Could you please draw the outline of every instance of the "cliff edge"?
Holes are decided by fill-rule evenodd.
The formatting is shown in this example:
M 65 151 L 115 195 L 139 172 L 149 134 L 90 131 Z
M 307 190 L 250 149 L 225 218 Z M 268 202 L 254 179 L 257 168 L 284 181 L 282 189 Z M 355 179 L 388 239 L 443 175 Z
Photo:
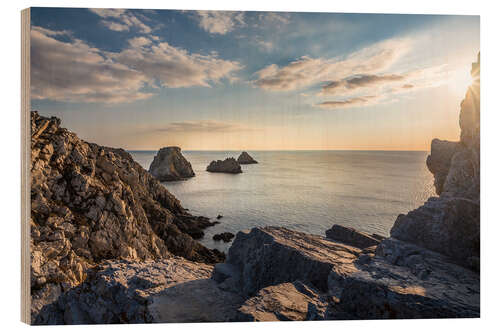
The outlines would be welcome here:
M 455 259 L 458 264 L 479 271 L 480 255 L 480 59 L 478 54 L 477 62 L 472 65 L 471 74 L 474 81 L 467 91 L 460 110 L 459 121 L 461 132 L 460 141 L 456 142 L 445 141 L 434 139 L 431 146 L 431 152 L 427 159 L 427 167 L 434 174 L 436 193 L 440 196 L 430 198 L 424 205 L 406 214 L 399 215 L 391 231 L 391 236 L 397 239 L 409 242 L 443 254 Z
M 44 117 L 33 111 L 31 115 L 31 277 L 32 312 L 35 316 L 43 306 L 57 298 L 62 292 L 86 280 L 88 270 L 104 260 L 113 259 L 143 260 L 171 258 L 174 254 L 195 261 L 212 264 L 223 260 L 224 255 L 216 250 L 209 250 L 192 238 L 200 236 L 201 229 L 213 224 L 206 218 L 190 215 L 172 194 L 143 168 L 124 150 L 105 147 L 83 141 L 70 131 L 60 127 L 61 119 Z

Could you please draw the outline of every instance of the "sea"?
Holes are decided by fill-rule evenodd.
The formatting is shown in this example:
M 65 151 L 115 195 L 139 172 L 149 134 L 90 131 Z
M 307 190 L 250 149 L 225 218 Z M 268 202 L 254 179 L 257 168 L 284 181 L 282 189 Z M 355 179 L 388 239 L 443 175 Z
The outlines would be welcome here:
M 226 252 L 231 243 L 212 241 L 212 235 L 223 232 L 236 232 L 260 226 L 281 226 L 308 233 L 322 235 L 335 223 L 370 233 L 376 233 L 387 236 L 398 215 L 403 214 L 420 206 L 431 196 L 435 195 L 432 174 L 428 171 L 425 163 L 428 152 L 414 151 L 247 151 L 259 164 L 242 165 L 243 174 L 208 173 L 205 169 L 212 160 L 238 157 L 240 151 L 181 151 L 191 164 L 196 176 L 187 180 L 162 183 L 193 215 L 202 215 L 215 220 L 218 215 L 223 215 L 218 225 L 205 229 L 205 237 L 199 241 L 209 248 L 215 248 Z M 147 170 L 157 151 L 130 151 L 133 158 Z

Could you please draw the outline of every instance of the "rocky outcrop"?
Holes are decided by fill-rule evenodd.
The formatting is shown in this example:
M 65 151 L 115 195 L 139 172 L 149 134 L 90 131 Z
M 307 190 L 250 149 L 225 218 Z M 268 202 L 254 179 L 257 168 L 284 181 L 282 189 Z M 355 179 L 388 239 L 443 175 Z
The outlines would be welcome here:
M 241 164 L 257 164 L 258 162 L 254 159 L 246 152 L 245 151 L 241 153 L 237 160 L 238 163 Z
M 208 263 L 223 261 L 224 255 L 218 251 L 207 249 L 192 238 L 211 222 L 204 218 L 190 215 L 173 195 L 123 150 L 105 147 L 83 141 L 73 133 L 60 127 L 60 119 L 43 117 L 32 111 L 31 116 L 31 245 L 31 279 L 32 311 L 34 315 L 46 304 L 61 294 L 85 280 L 88 270 L 104 260 L 115 259 L 147 260 L 168 258 L 175 254 L 191 260 Z
M 471 73 L 474 80 L 473 84 L 468 88 L 465 98 L 462 102 L 459 119 L 461 134 L 459 142 L 452 142 L 433 139 L 431 147 L 431 153 L 427 159 L 427 166 L 434 175 L 436 192 L 440 197 L 431 198 L 422 206 L 406 214 L 400 214 L 391 230 L 391 236 L 441 253 L 451 257 L 458 263 L 479 271 L 480 217 L 480 64 L 478 55 L 478 62 L 473 64 Z
M 227 243 L 228 242 L 230 242 L 235 235 L 229 232 L 223 232 L 225 233 L 216 234 L 213 236 L 213 240 L 216 241 L 221 241 L 221 240 Z
M 224 173 L 229 173 L 233 174 L 242 173 L 241 167 L 239 163 L 233 158 L 227 158 L 223 161 L 221 160 L 213 161 L 208 165 L 206 170 L 209 172 Z
M 196 176 L 191 165 L 181 153 L 181 148 L 177 147 L 165 147 L 160 149 L 154 158 L 149 168 L 149 172 L 160 181 L 173 181 L 182 180 Z
M 259 291 L 256 296 L 249 298 L 239 309 L 237 320 L 242 321 L 291 321 L 320 320 L 324 319 L 326 310 L 328 305 L 327 298 L 319 295 L 315 290 L 299 281 L 291 283 L 284 283 L 264 288 Z
M 329 277 L 329 294 L 333 296 L 334 300 L 327 314 L 327 319 L 367 319 L 444 318 L 464 318 L 479 317 L 480 310 L 480 290 L 479 275 L 469 270 L 450 262 L 448 258 L 436 253 L 408 243 L 389 238 L 381 242 L 373 256 L 361 256 L 358 260 L 346 264 L 342 267 L 335 267 Z
M 353 228 L 346 227 L 339 225 L 335 224 L 329 229 L 325 233 L 327 238 L 337 241 L 360 248 L 366 248 L 378 245 L 380 241 L 376 238 L 366 233 L 358 231 Z
M 238 315 L 237 310 L 244 300 L 238 295 L 220 289 L 211 277 L 213 266 L 189 261 L 179 257 L 172 258 L 155 261 L 134 262 L 130 261 L 106 261 L 90 271 L 85 282 L 62 295 L 54 302 L 44 307 L 36 317 L 35 324 L 106 324 L 129 323 L 174 322 L 216 322 L 232 320 Z
M 362 251 L 354 247 L 330 241 L 322 237 L 293 231 L 278 227 L 265 227 L 263 228 L 255 228 L 247 232 L 239 232 L 228 252 L 226 263 L 233 266 L 240 274 L 237 289 L 247 295 L 252 295 L 262 288 L 286 282 L 302 281 L 323 292 L 328 289 L 327 278 L 334 266 L 355 260 Z
M 450 261 L 448 257 L 412 244 L 391 238 L 385 239 L 377 246 L 363 250 L 320 237 L 276 227 L 266 227 L 238 233 L 229 251 L 226 263 L 216 265 L 213 277 L 218 282 L 221 289 L 241 293 L 248 299 L 239 309 L 239 318 L 244 320 L 335 319 L 429 318 L 479 317 L 479 275 Z

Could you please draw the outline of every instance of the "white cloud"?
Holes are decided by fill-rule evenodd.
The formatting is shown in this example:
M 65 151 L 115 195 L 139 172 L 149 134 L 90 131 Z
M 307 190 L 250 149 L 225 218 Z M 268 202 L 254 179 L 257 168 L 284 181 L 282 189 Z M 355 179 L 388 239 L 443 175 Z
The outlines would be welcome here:
M 145 37 L 134 37 L 136 38 L 129 39 L 128 42 L 131 47 L 138 48 L 144 46 L 149 45 L 153 42 L 151 40 Z
M 290 13 L 270 12 L 267 12 L 259 14 L 259 20 L 264 23 L 276 24 L 280 24 L 285 25 L 290 23 L 290 17 L 291 17 Z
M 90 11 L 96 14 L 105 19 L 101 21 L 102 24 L 111 30 L 116 31 L 128 31 L 132 28 L 136 28 L 139 32 L 147 34 L 151 33 L 152 29 L 147 25 L 145 24 L 133 14 L 129 11 L 124 9 L 97 9 L 91 8 Z
M 132 47 L 116 53 L 107 53 L 108 56 L 116 62 L 120 63 L 144 73 L 147 77 L 157 81 L 163 86 L 173 88 L 199 86 L 210 87 L 212 83 L 218 83 L 222 79 L 234 80 L 234 72 L 240 70 L 242 67 L 238 62 L 220 59 L 216 53 L 205 55 L 190 53 L 183 49 L 174 47 L 164 41 L 163 43 L 154 44 L 147 48 Z
M 115 31 L 128 31 L 129 29 L 130 28 L 126 25 L 110 21 L 102 20 L 101 23 L 109 29 Z
M 274 91 L 287 91 L 294 90 L 312 85 L 321 82 L 339 80 L 355 73 L 362 73 L 366 74 L 377 73 L 385 70 L 395 63 L 398 59 L 408 51 L 409 43 L 407 40 L 387 40 L 362 49 L 349 55 L 345 58 L 335 58 L 331 59 L 315 58 L 304 56 L 282 67 L 272 64 L 255 73 L 257 77 L 253 84 L 262 89 Z
M 245 26 L 244 16 L 244 12 L 218 11 L 198 11 L 197 13 L 199 21 L 199 26 L 206 31 L 212 34 L 219 34 L 223 35 L 233 30 L 238 26 Z
M 104 18 L 110 17 L 117 18 L 125 14 L 126 10 L 124 9 L 116 9 L 96 8 L 89 8 L 90 11 Z
M 86 102 L 121 103 L 150 98 L 154 93 L 144 91 L 145 87 L 155 88 L 159 85 L 173 88 L 199 86 L 209 87 L 223 79 L 234 80 L 233 74 L 242 67 L 239 63 L 218 58 L 217 54 L 202 55 L 190 53 L 183 49 L 176 48 L 166 43 L 154 43 L 143 36 L 129 40 L 130 47 L 118 52 L 105 52 L 91 46 L 81 40 L 72 37 L 69 33 L 33 27 L 31 33 L 32 99 L 47 99 L 63 101 Z M 54 38 L 64 33 L 71 40 L 63 41 Z

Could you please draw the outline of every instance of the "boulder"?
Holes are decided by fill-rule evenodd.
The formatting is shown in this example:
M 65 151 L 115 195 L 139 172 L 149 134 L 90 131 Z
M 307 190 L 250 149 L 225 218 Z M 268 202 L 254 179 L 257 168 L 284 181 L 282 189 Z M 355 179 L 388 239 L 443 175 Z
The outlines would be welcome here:
M 358 231 L 353 228 L 346 227 L 339 225 L 335 224 L 325 232 L 327 238 L 360 248 L 362 249 L 378 245 L 380 240 L 374 237 L 379 237 L 381 236 L 372 236 L 366 233 Z
M 329 292 L 335 299 L 326 315 L 326 319 L 397 319 L 440 318 L 475 318 L 480 316 L 480 282 L 479 275 L 469 270 L 450 262 L 448 258 L 438 253 L 404 242 L 390 238 L 381 242 L 377 249 L 377 254 L 368 260 L 358 260 L 335 267 L 328 278 Z
M 438 195 L 442 193 L 444 184 L 446 180 L 451 163 L 452 158 L 455 153 L 460 149 L 460 145 L 458 142 L 454 142 L 436 139 L 433 139 L 431 143 L 431 154 L 427 158 L 426 164 L 429 170 L 434 176 L 434 183 L 436 192 Z
M 241 153 L 238 158 L 237 161 L 239 164 L 257 164 L 258 162 L 254 159 L 246 152 L 245 151 Z
M 317 291 L 299 281 L 291 283 L 285 283 L 261 289 L 255 296 L 248 299 L 239 309 L 237 319 L 241 321 L 291 321 L 320 320 L 324 319 L 328 303 L 325 296 L 320 296 Z
M 292 282 L 299 280 L 320 291 L 327 291 L 327 278 L 333 267 L 342 263 L 356 260 L 361 251 L 357 248 L 328 240 L 322 237 L 289 230 L 281 227 L 262 227 L 238 233 L 228 252 L 226 263 L 234 266 L 236 270 L 240 272 L 239 290 L 246 295 L 254 295 L 260 289 L 285 282 Z
M 196 176 L 191 165 L 181 153 L 181 148 L 177 147 L 165 147 L 160 149 L 154 158 L 149 168 L 149 172 L 160 181 L 172 181 L 181 180 Z
M 315 319 L 371 319 L 394 318 L 444 318 L 479 317 L 480 295 L 480 280 L 478 274 L 455 263 L 448 257 L 410 243 L 391 238 L 383 239 L 374 251 L 365 251 L 320 237 L 276 227 L 265 227 L 238 234 L 229 251 L 226 263 L 215 265 L 214 278 L 222 289 L 241 293 L 247 300 L 239 311 L 239 320 L 287 320 L 292 318 Z M 293 300 L 294 304 L 289 303 L 286 299 Z
M 218 289 L 216 282 L 210 278 L 214 266 L 188 261 L 178 256 L 157 261 L 136 262 L 123 260 L 103 262 L 93 270 L 82 284 L 59 296 L 55 302 L 42 308 L 34 320 L 34 324 L 93 324 L 189 322 L 217 322 L 234 320 L 238 309 L 244 301 L 239 295 Z
M 229 173 L 233 174 L 242 173 L 242 170 L 240 164 L 233 158 L 227 158 L 223 161 L 221 160 L 213 161 L 207 166 L 206 170 L 209 172 L 225 173 Z
M 229 232 L 223 232 L 225 233 L 216 234 L 213 236 L 213 240 L 215 241 L 219 241 L 221 240 L 224 242 L 230 242 L 232 238 L 234 238 L 235 235 Z
M 413 243 L 425 248 L 450 256 L 463 265 L 468 266 L 469 258 L 479 257 L 480 253 L 480 205 L 476 202 L 471 200 L 460 198 L 430 198 L 424 205 L 406 214 L 402 214 L 398 216 L 391 230 L 391 236 L 397 239 Z

